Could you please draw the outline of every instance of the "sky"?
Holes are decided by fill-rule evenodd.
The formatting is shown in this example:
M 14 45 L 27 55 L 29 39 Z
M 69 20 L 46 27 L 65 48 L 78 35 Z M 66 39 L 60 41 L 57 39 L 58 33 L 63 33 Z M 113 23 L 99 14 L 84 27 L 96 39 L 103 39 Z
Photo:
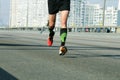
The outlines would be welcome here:
M 10 4 L 9 6 L 9 0 L 0 0 L 0 25 L 8 25 L 9 23 L 8 24 L 9 20 L 9 8 Z
M 113 6 L 118 7 L 118 0 L 106 0 L 106 5 L 109 6 Z M 104 3 L 104 0 L 87 0 L 91 3 L 97 4 L 96 3 L 101 5 L 102 7 Z
M 11 0 L 0 0 L 0 25 L 8 25 L 9 23 L 9 7 L 10 9 L 9 1 Z M 113 6 L 113 5 L 117 7 L 118 3 L 117 5 L 118 1 L 117 3 L 118 0 L 106 0 L 107 2 L 106 1 L 108 7 L 109 6 Z M 101 4 L 99 5 L 103 6 L 103 0 L 87 0 L 91 3 L 96 4 Z M 114 1 L 112 3 L 112 5 L 110 1 Z

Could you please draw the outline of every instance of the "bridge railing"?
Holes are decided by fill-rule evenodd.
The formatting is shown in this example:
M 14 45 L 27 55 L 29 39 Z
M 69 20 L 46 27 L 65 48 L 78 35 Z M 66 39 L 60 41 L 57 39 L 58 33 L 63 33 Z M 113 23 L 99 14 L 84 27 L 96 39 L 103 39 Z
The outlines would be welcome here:
M 68 27 L 68 32 L 90 32 L 103 33 L 120 33 L 120 27 L 118 26 L 106 26 L 102 27 L 96 26 L 90 26 L 88 27 Z M 48 31 L 48 27 L 46 26 L 42 26 L 44 27 L 11 27 L 13 28 L 5 27 L 0 27 L 0 30 L 29 30 L 32 31 L 30 30 L 45 32 L 43 31 Z M 60 27 L 57 27 L 53 30 L 57 31 L 60 31 Z

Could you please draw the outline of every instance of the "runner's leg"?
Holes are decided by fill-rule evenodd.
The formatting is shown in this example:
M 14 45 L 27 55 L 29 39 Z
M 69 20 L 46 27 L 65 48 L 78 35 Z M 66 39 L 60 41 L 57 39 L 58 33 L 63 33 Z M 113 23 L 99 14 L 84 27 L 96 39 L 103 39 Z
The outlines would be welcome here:
M 49 29 L 49 35 L 48 42 L 48 46 L 52 46 L 53 42 L 53 38 L 55 33 L 53 30 L 55 26 L 56 16 L 56 14 L 49 14 L 49 25 L 48 23 Z

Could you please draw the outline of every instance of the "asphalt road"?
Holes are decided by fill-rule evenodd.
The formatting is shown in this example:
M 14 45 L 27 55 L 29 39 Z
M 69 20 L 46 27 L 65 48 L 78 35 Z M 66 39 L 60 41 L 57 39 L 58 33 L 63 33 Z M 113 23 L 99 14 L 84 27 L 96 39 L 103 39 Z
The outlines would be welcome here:
M 66 45 L 68 49 L 68 53 L 64 56 L 60 56 L 58 55 L 58 51 L 60 43 L 59 34 L 57 31 L 54 38 L 54 43 L 52 47 L 48 47 L 46 44 L 46 40 L 48 35 L 48 32 L 44 32 L 41 34 L 40 32 L 36 31 L 0 31 L 0 80 L 120 80 L 120 34 L 112 33 L 80 33 L 70 32 L 69 31 Z

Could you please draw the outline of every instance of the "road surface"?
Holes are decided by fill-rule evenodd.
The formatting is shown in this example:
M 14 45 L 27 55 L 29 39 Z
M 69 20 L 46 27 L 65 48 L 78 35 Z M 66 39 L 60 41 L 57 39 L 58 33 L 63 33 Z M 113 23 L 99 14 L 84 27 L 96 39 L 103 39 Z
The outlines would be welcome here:
M 46 44 L 46 40 L 48 36 L 48 32 L 43 32 L 42 34 L 38 31 L 8 31 L 6 30 L 2 31 L 1 29 L 0 34 L 0 80 L 120 80 L 120 34 L 112 33 L 84 33 L 70 32 L 69 31 L 66 45 L 68 49 L 68 53 L 64 56 L 59 56 L 58 54 L 59 44 L 60 46 L 59 32 L 56 32 L 54 39 L 54 43 L 52 47 L 48 47 Z

